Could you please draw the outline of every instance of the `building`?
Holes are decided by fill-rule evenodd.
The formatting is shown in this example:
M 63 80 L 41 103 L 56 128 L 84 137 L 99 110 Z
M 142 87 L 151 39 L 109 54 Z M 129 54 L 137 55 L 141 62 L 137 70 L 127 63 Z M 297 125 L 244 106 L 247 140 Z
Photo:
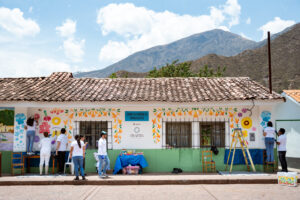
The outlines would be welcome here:
M 296 168 L 300 169 L 300 151 L 299 147 L 300 135 L 300 90 L 284 90 L 282 95 L 286 100 L 286 102 L 282 104 L 278 104 L 274 109 L 274 113 L 276 117 L 276 125 L 277 129 L 282 128 L 286 128 L 287 138 L 287 158 L 288 166 L 292 168 Z
M 44 131 L 49 131 L 55 148 L 55 139 L 60 133 L 61 128 L 65 126 L 70 143 L 73 139 L 74 135 L 79 134 L 85 135 L 89 144 L 87 152 L 86 171 L 95 171 L 93 155 L 101 130 L 108 130 L 108 148 L 112 166 L 121 149 L 132 149 L 143 152 L 150 166 L 145 169 L 146 172 L 170 172 L 175 167 L 179 167 L 188 172 L 196 172 L 201 171 L 201 151 L 217 145 L 219 153 L 213 157 L 217 170 L 225 170 L 226 149 L 230 145 L 232 130 L 237 127 L 242 128 L 250 148 L 260 153 L 253 155 L 257 160 L 262 160 L 261 150 L 265 148 L 262 133 L 263 128 L 268 120 L 275 121 L 272 111 L 276 105 L 283 102 L 283 98 L 278 94 L 274 92 L 270 94 L 267 88 L 248 78 L 201 78 L 197 77 L 189 78 L 121 78 L 114 79 L 74 78 L 71 73 L 59 72 L 48 77 L 28 78 L 0 78 L 0 107 L 15 107 L 14 151 L 25 151 L 25 136 L 24 125 L 28 116 L 39 115 L 39 130 L 36 136 L 34 146 L 36 151 Z M 235 165 L 234 170 L 245 170 L 245 165 Z M 258 161 L 256 166 L 257 170 L 262 170 L 262 162 Z

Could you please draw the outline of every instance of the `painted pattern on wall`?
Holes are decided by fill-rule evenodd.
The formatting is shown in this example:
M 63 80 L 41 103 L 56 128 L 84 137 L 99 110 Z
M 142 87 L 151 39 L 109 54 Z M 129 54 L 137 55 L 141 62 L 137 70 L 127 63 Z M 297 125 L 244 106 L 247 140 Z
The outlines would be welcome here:
M 263 128 L 266 128 L 267 126 L 267 122 L 271 120 L 271 112 L 269 111 L 263 111 L 262 110 L 261 115 L 262 120 L 260 124 Z
M 52 141 L 52 145 L 55 147 L 56 140 L 60 133 L 61 128 L 65 128 L 67 132 L 68 139 L 70 144 L 73 139 L 74 121 L 78 121 L 82 120 L 83 121 L 88 119 L 97 120 L 112 120 L 112 126 L 114 142 L 120 144 L 122 137 L 122 121 L 120 118 L 120 109 L 112 108 L 107 109 L 105 108 L 101 108 L 95 109 L 97 108 L 86 109 L 82 108 L 78 109 L 74 108 L 66 109 L 56 108 L 48 110 L 38 109 L 38 112 L 34 115 L 41 115 L 39 122 L 38 132 L 36 134 L 35 143 L 39 143 L 39 142 L 43 136 L 43 132 L 50 132 L 49 136 Z
M 23 113 L 17 113 L 15 116 L 15 122 L 14 139 L 13 150 L 16 151 L 24 151 L 24 149 L 26 149 L 25 143 L 26 137 L 26 133 L 24 129 L 26 117 L 27 116 Z
M 4 107 L 0 107 L 0 151 L 12 151 L 13 149 L 14 128 L 14 108 Z
M 175 108 L 177 109 L 169 108 L 157 108 L 153 109 L 154 118 L 152 120 L 152 131 L 154 143 L 160 142 L 161 138 L 162 118 L 188 117 L 192 117 L 193 119 L 197 119 L 203 117 L 211 117 L 216 118 L 225 117 L 229 117 L 231 132 L 235 128 L 240 128 L 244 129 L 243 133 L 246 138 L 249 130 L 256 131 L 256 127 L 253 127 L 252 119 L 249 115 L 249 108 L 243 108 L 239 110 L 238 108 L 226 107 L 213 108 L 212 106 L 207 108 Z

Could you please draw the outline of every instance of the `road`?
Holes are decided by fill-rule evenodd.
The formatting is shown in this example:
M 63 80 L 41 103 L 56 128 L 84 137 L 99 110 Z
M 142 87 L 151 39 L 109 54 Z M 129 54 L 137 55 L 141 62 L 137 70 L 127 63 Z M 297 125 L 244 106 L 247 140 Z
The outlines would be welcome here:
M 107 199 L 112 200 L 116 199 L 129 200 L 158 200 L 163 199 L 182 200 L 189 200 L 202 199 L 206 200 L 223 199 L 244 199 L 265 199 L 263 200 L 271 199 L 273 200 L 278 199 L 283 200 L 281 199 L 288 200 L 299 199 L 300 195 L 300 187 L 292 187 L 280 186 L 275 184 L 265 185 L 253 184 L 251 185 L 242 184 L 238 185 L 178 185 L 142 186 L 0 186 L 0 199 L 3 200 L 78 200 L 94 200 L 98 199 L 105 200 Z

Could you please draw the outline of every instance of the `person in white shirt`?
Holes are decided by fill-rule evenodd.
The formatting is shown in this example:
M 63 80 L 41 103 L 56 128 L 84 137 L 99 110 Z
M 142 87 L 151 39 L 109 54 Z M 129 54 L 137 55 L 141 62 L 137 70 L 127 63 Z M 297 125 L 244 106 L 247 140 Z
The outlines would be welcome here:
M 58 173 L 61 174 L 62 174 L 64 170 L 64 166 L 66 161 L 66 154 L 68 143 L 68 139 L 66 134 L 66 129 L 62 127 L 61 132 L 57 139 L 56 155 L 58 158 L 58 162 L 59 166 Z
M 280 129 L 278 133 L 279 137 L 277 139 L 278 150 L 278 154 L 282 169 L 282 172 L 288 172 L 287 166 L 286 155 L 286 145 L 287 137 L 286 139 L 285 129 L 281 128 Z
M 45 172 L 46 176 L 48 174 L 49 162 L 51 154 L 51 141 L 49 137 L 48 136 L 48 132 L 44 132 L 44 137 L 41 141 L 39 145 L 40 149 L 40 175 L 42 175 L 43 171 L 43 166 L 45 163 Z
M 107 148 L 106 141 L 107 135 L 108 134 L 104 131 L 101 132 L 101 137 L 98 142 L 98 156 L 100 163 L 99 161 L 98 173 L 101 178 L 103 178 L 108 177 L 106 173 L 108 163 Z
M 27 153 L 28 155 L 32 155 L 34 154 L 32 150 L 33 149 L 33 145 L 35 136 L 36 128 L 38 126 L 38 122 L 36 118 L 35 120 L 34 117 L 29 117 L 27 120 L 25 128 L 26 132 L 26 139 Z
M 273 163 L 274 163 L 274 152 L 275 134 L 275 128 L 273 128 L 273 125 L 271 121 L 270 120 L 267 124 L 267 126 L 264 130 L 263 134 L 265 138 L 266 154 L 267 155 L 266 162 Z
M 73 180 L 79 180 L 79 177 L 78 168 L 80 168 L 80 171 L 82 176 L 82 180 L 86 180 L 84 171 L 83 166 L 83 160 L 85 156 L 85 151 L 84 142 L 80 140 L 80 136 L 76 135 L 78 136 L 75 136 L 76 140 L 71 143 L 70 155 L 70 159 L 73 159 L 74 166 L 75 170 L 74 168 L 76 178 Z

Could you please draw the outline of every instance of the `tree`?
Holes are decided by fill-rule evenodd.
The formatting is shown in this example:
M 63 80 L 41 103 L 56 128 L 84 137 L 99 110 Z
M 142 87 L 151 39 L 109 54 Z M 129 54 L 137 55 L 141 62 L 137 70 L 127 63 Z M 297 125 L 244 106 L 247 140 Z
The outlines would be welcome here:
M 177 59 L 170 64 L 167 63 L 167 64 L 159 69 L 159 71 L 155 66 L 153 70 L 149 71 L 148 76 L 146 76 L 150 78 L 165 77 L 190 77 L 195 75 L 190 71 L 191 62 L 176 63 L 179 61 Z
M 155 66 L 150 72 L 149 70 L 147 78 L 167 77 L 223 77 L 226 70 L 226 67 L 221 68 L 219 65 L 216 70 L 212 68 L 205 65 L 201 68 L 200 68 L 198 73 L 193 73 L 190 68 L 191 66 L 191 62 L 186 62 L 178 63 L 178 60 L 174 60 L 171 64 L 167 64 L 159 69 L 158 70 Z
M 113 73 L 108 77 L 113 79 L 114 78 L 118 78 L 116 73 Z

